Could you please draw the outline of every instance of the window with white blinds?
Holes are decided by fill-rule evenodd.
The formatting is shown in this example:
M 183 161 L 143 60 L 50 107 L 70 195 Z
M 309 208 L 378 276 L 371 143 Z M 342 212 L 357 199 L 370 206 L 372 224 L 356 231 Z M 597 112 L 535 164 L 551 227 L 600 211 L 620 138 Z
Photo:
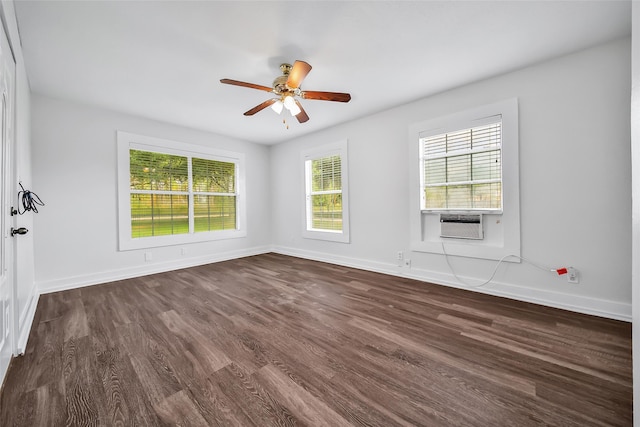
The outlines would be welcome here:
M 307 160 L 306 168 L 308 169 L 307 173 L 308 185 L 310 189 L 307 196 L 308 208 L 307 206 L 308 215 L 307 228 L 311 230 L 336 231 L 342 231 L 342 191 L 341 168 L 341 159 L 339 155 L 334 155 L 317 159 Z
M 189 170 L 187 157 L 131 149 L 130 154 L 130 192 L 131 214 L 131 237 L 135 238 L 189 233 L 189 227 Z
M 235 163 L 155 152 L 130 149 L 130 162 L 131 234 L 132 238 L 138 238 L 230 229 L 236 229 Z
M 196 158 L 192 158 L 192 167 L 194 227 L 195 232 L 235 229 L 237 224 L 236 213 L 237 213 L 236 204 L 237 199 L 235 182 L 236 174 L 236 164 L 232 162 L 227 162 Z
M 240 174 L 245 156 L 237 154 L 126 133 L 118 132 L 120 246 L 122 250 L 245 236 L 246 232 L 241 229 L 244 212 L 244 202 L 241 197 L 242 180 Z
M 338 143 L 316 148 L 303 153 L 305 188 L 305 216 L 303 236 L 309 238 L 349 243 L 348 202 L 347 161 L 347 141 Z
M 421 164 L 421 210 L 456 211 L 502 211 L 502 128 L 501 117 L 497 116 L 488 123 L 480 126 L 427 136 L 420 136 Z
M 409 129 L 410 159 L 409 163 L 411 248 L 415 251 L 442 254 L 442 242 L 453 242 L 452 237 L 444 237 L 441 213 L 473 213 L 482 214 L 482 230 L 483 240 L 456 239 L 454 243 L 446 248 L 449 255 L 486 259 L 499 260 L 508 255 L 520 255 L 519 115 L 518 98 L 510 98 L 445 114 L 412 124 Z

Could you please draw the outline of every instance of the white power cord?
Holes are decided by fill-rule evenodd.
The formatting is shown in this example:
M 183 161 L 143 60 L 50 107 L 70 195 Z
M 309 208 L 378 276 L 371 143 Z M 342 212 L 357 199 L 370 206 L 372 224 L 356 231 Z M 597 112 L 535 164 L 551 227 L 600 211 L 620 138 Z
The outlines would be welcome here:
M 535 267 L 548 272 L 557 272 L 556 269 L 551 268 L 537 264 L 523 257 L 516 255 L 506 255 L 501 258 L 497 263 L 490 277 L 485 282 L 475 285 L 470 284 L 461 279 L 455 272 L 449 260 L 449 257 L 445 249 L 444 242 L 441 242 L 442 247 L 442 251 L 445 257 L 445 259 L 450 270 L 454 277 L 461 283 L 468 287 L 475 288 L 481 287 L 486 285 L 490 283 L 493 279 L 498 269 L 502 262 L 508 258 L 517 258 L 534 266 Z

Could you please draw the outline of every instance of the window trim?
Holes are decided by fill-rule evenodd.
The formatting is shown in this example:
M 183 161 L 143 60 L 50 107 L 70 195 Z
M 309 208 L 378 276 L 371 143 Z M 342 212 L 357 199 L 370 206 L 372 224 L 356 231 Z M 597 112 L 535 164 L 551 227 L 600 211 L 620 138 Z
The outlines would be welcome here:
M 117 162 L 118 184 L 117 188 L 118 208 L 118 247 L 120 251 L 149 248 L 246 237 L 246 227 L 245 166 L 245 158 L 244 154 L 174 141 L 120 131 L 117 131 Z M 222 230 L 203 232 L 135 238 L 131 237 L 130 166 L 129 149 L 134 149 L 153 152 L 231 162 L 236 165 L 236 230 Z M 195 192 L 190 188 L 188 193 L 189 199 L 190 212 L 193 212 L 193 201 L 192 197 Z
M 325 145 L 306 150 L 301 153 L 302 177 L 302 198 L 303 202 L 302 211 L 302 234 L 303 238 L 322 240 L 344 243 L 350 243 L 349 218 L 349 196 L 348 173 L 348 140 L 343 140 L 335 143 Z M 333 156 L 338 154 L 341 158 L 342 210 L 342 231 L 310 229 L 308 227 L 310 216 L 309 217 L 310 186 L 308 181 L 307 161 L 327 157 Z
M 448 254 L 476 258 L 498 260 L 507 255 L 520 255 L 519 143 L 518 102 L 517 98 L 512 98 L 413 124 L 409 128 L 410 227 L 411 233 L 411 249 L 415 251 L 442 254 L 442 245 L 444 242 Z M 502 212 L 454 211 L 458 213 L 480 213 L 484 214 L 485 236 L 484 240 L 476 240 L 441 238 L 434 228 L 439 224 L 438 219 L 441 210 L 428 211 L 422 210 L 421 201 L 420 165 L 420 137 L 430 134 L 451 132 L 460 129 L 475 127 L 475 123 L 481 124 L 488 117 L 494 116 L 502 114 L 502 142 L 501 146 L 502 162 Z M 505 261 L 519 262 L 514 258 L 510 258 Z

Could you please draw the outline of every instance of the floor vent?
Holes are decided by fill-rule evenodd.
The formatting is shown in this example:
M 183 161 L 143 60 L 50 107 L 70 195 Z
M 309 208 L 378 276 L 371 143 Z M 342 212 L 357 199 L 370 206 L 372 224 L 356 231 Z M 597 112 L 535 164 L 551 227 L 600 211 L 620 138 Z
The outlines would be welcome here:
M 440 233 L 440 237 L 467 239 L 475 239 L 479 240 L 483 239 L 482 214 L 440 214 L 440 222 L 441 228 Z

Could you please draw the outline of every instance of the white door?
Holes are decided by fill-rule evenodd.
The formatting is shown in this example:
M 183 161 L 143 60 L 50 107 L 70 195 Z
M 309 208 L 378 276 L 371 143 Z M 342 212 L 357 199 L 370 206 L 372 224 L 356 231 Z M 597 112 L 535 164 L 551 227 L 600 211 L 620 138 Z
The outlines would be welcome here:
M 11 229 L 15 224 L 15 220 L 10 213 L 14 194 L 18 194 L 15 188 L 13 153 L 14 106 L 15 64 L 4 29 L 0 25 L 0 137 L 1 141 L 0 164 L 1 169 L 0 178 L 0 221 L 1 225 L 0 246 L 0 379 L 3 378 L 16 346 L 15 320 L 14 312 L 15 290 L 13 281 L 14 275 L 14 264 L 13 259 L 16 237 L 12 237 Z

